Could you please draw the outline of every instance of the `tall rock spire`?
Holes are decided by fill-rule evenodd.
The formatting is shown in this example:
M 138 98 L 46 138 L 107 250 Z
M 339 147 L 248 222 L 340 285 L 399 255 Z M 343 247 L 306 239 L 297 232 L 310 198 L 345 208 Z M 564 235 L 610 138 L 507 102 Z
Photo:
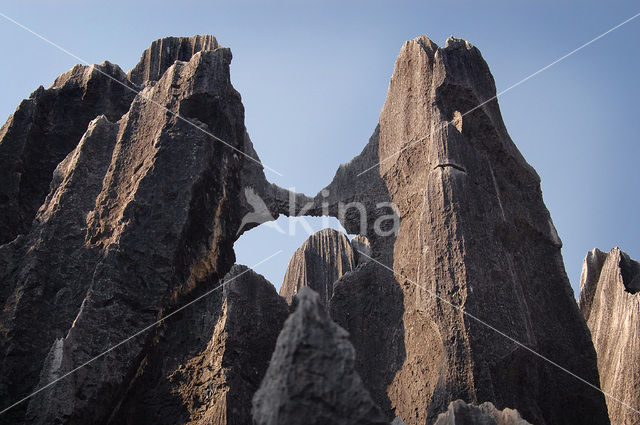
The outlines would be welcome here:
M 640 414 L 628 407 L 638 408 L 640 404 L 640 392 L 637 379 L 640 375 L 640 293 L 640 263 L 632 259 L 624 252 L 616 247 L 608 253 L 595 249 L 588 253 L 584 261 L 581 279 L 581 290 L 579 304 L 589 327 L 598 358 L 598 366 L 603 390 L 612 396 L 607 401 L 609 416 L 612 424 L 629 425 L 640 423 Z
M 329 228 L 317 232 L 308 238 L 303 244 L 293 255 L 289 263 L 280 291 L 280 295 L 286 298 L 289 303 L 301 287 L 308 286 L 319 294 L 321 302 L 326 309 L 333 294 L 333 285 L 341 276 L 355 268 L 355 256 L 349 240 L 342 232 Z
M 497 102 L 494 80 L 479 50 L 466 41 L 450 37 L 443 49 L 424 36 L 405 42 L 398 56 L 377 130 L 361 154 L 339 169 L 328 188 L 330 198 L 317 197 L 318 210 L 321 202 L 331 201 L 330 212 L 336 216 L 339 202 L 362 201 L 372 213 L 377 202 L 394 202 L 400 224 L 395 235 L 383 235 L 371 226 L 366 231 L 375 259 L 337 281 L 331 305 L 332 317 L 350 333 L 358 355 L 357 369 L 377 402 L 390 413 L 394 412 L 409 425 L 432 423 L 456 398 L 472 404 L 491 400 L 499 409 L 516 407 L 527 421 L 538 424 L 608 424 L 604 395 L 527 350 L 533 350 L 598 387 L 599 381 L 595 353 L 586 327 L 575 302 L 561 257 L 561 243 L 542 199 L 539 176 L 524 159 L 506 131 Z M 346 217 L 342 223 L 349 232 L 358 226 L 358 217 Z M 517 344 L 466 314 L 477 318 L 522 344 Z M 580 411 L 566 408 L 580 404 Z

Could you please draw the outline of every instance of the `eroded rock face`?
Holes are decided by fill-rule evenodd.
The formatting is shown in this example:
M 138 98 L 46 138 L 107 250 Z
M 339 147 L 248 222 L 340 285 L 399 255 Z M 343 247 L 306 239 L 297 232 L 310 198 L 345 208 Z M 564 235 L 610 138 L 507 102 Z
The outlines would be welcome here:
M 112 122 L 116 122 L 128 109 L 135 95 L 135 86 L 118 66 L 105 61 L 102 65 L 85 66 L 79 65 L 58 77 L 49 89 L 39 88 L 27 99 L 22 102 L 0 131 L 0 218 L 0 244 L 11 242 L 17 235 L 27 233 L 38 210 L 43 203 L 48 192 L 54 169 L 76 146 L 85 132 L 90 121 L 103 114 Z
M 2 415 L 1 423 L 104 423 L 115 414 L 134 378 L 149 359 L 159 359 L 155 343 L 166 334 L 181 334 L 187 325 L 180 320 L 167 320 L 163 325 L 137 333 L 214 286 L 229 270 L 234 262 L 233 243 L 240 234 L 241 213 L 251 208 L 243 193 L 249 188 L 261 196 L 265 207 L 274 219 L 288 199 L 288 192 L 268 183 L 244 127 L 244 113 L 239 94 L 232 88 L 229 76 L 230 50 L 223 48 L 195 53 L 188 61 L 172 63 L 156 83 L 147 85 L 117 124 L 104 117 L 92 122 L 82 140 L 57 169 L 51 190 L 29 233 L 0 248 L 2 285 L 0 395 L 4 405 L 16 401 L 111 348 L 103 356 Z M 212 335 L 201 335 L 207 342 Z
M 355 256 L 349 240 L 342 232 L 329 228 L 317 232 L 308 238 L 303 244 L 293 255 L 289 263 L 280 291 L 280 295 L 286 298 L 287 302 L 291 303 L 292 298 L 302 287 L 307 286 L 318 293 L 323 306 L 327 307 L 333 294 L 333 285 L 341 276 L 355 268 Z
M 625 405 L 637 408 L 640 404 L 640 392 L 637 385 L 637 379 L 640 375 L 640 352 L 638 344 L 638 335 L 640 335 L 640 297 L 637 293 L 640 281 L 640 263 L 630 258 L 627 254 L 616 247 L 608 253 L 602 252 L 596 248 L 587 254 L 582 271 L 579 305 L 587 322 L 597 354 L 602 389 L 616 399 L 607 398 L 608 413 L 612 424 L 628 425 L 637 424 L 640 420 L 640 415 Z
M 210 35 L 198 36 L 190 37 L 168 37 L 154 41 L 149 48 L 144 51 L 139 62 L 128 74 L 129 79 L 139 85 L 145 85 L 159 80 L 167 69 L 176 61 L 181 61 L 185 62 L 190 60 L 192 56 L 198 52 L 215 50 L 221 47 L 214 36 Z
M 371 398 L 354 369 L 355 352 L 346 331 L 335 324 L 324 309 L 319 295 L 308 287 L 304 287 L 296 294 L 296 310 L 287 320 L 279 337 L 265 377 L 253 400 L 253 419 L 255 424 L 262 425 L 367 424 L 389 424 Z
M 434 425 L 531 425 L 530 423 L 522 419 L 519 413 L 515 410 L 507 408 L 501 411 L 497 409 L 491 402 L 485 402 L 478 406 L 470 405 L 461 400 L 457 400 L 449 404 L 447 412 L 440 414 Z
M 409 425 L 431 423 L 457 398 L 473 404 L 490 400 L 499 408 L 516 407 L 527 421 L 538 424 L 608 423 L 603 395 L 446 303 L 450 302 L 594 384 L 599 382 L 594 350 L 587 329 L 574 300 L 560 252 L 561 244 L 542 199 L 539 177 L 521 155 L 507 133 L 495 99 L 475 109 L 496 94 L 494 81 L 479 51 L 467 41 L 451 38 L 443 49 L 424 36 L 405 43 L 396 62 L 379 125 L 363 153 L 339 169 L 333 181 L 316 200 L 318 211 L 322 202 L 330 202 L 330 213 L 340 218 L 347 231 L 365 235 L 371 243 L 373 261 L 336 281 L 330 309 L 333 319 L 348 331 L 358 354 L 357 369 L 374 398 L 391 417 L 398 415 Z M 398 232 L 388 236 L 374 228 L 378 219 L 389 212 L 375 211 L 377 203 L 391 201 L 397 206 Z M 361 230 L 357 211 L 340 217 L 338 204 L 359 201 L 367 205 L 366 229 Z M 585 406 L 579 412 L 565 406 Z
M 141 365 L 136 377 L 127 392 L 122 395 L 122 404 L 109 422 L 116 424 L 251 424 L 251 401 L 266 371 L 282 326 L 289 314 L 289 307 L 268 281 L 247 267 L 235 265 L 225 277 L 224 288 L 215 291 L 186 309 L 163 333 Z

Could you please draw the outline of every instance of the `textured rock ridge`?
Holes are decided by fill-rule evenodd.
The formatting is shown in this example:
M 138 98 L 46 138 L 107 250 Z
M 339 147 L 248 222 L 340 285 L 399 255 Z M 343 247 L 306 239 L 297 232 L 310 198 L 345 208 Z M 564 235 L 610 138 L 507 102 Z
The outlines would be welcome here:
M 211 288 L 228 272 L 234 262 L 233 245 L 241 230 L 239 213 L 250 209 L 244 191 L 250 188 L 262 197 L 271 220 L 284 212 L 290 193 L 268 182 L 246 132 L 240 96 L 231 85 L 229 76 L 230 50 L 222 48 L 195 53 L 187 62 L 173 62 L 155 84 L 147 86 L 116 124 L 102 117 L 89 126 L 81 143 L 75 143 L 51 180 L 51 190 L 28 234 L 0 247 L 2 311 L 0 315 L 0 397 L 4 405 L 18 400 L 140 331 Z M 189 324 L 173 317 L 161 326 L 138 335 L 1 416 L 0 423 L 104 423 L 117 412 L 123 396 L 148 359 L 159 359 L 155 343 L 166 334 L 184 334 Z M 56 88 L 81 69 L 77 68 L 57 79 Z M 50 115 L 54 129 L 64 116 Z M 232 146 L 228 146 L 208 136 L 214 134 Z M 2 129 L 5 137 L 11 127 L 11 122 Z
M 296 310 L 287 320 L 279 337 L 265 377 L 253 400 L 253 423 L 260 425 L 270 425 L 285 424 L 292 425 L 337 424 L 388 424 L 384 417 L 367 392 L 354 368 L 355 351 L 349 341 L 347 332 L 332 321 L 324 309 L 319 295 L 308 287 L 304 287 L 296 294 Z
M 588 253 L 584 261 L 581 279 L 581 290 L 579 304 L 589 327 L 598 358 L 598 364 L 601 380 L 602 389 L 613 397 L 635 408 L 640 407 L 640 393 L 637 383 L 640 378 L 640 348 L 638 344 L 640 336 L 640 296 L 636 293 L 640 279 L 640 263 L 632 259 L 624 252 L 616 247 L 606 254 L 596 248 Z M 640 415 L 612 398 L 607 398 L 608 412 L 612 424 L 630 425 L 640 423 Z
M 54 370 L 59 364 L 63 339 L 82 305 L 98 258 L 94 249 L 85 246 L 86 216 L 93 207 L 114 148 L 118 127 L 102 116 L 90 123 L 86 133 L 77 146 L 55 170 L 51 191 L 37 215 L 31 232 L 0 248 L 1 277 L 3 284 L 0 293 L 3 308 L 0 314 L 0 325 L 3 331 L 0 337 L 0 397 L 4 403 L 28 392 L 37 384 L 45 358 Z M 19 423 L 26 406 L 18 406 L 0 417 L 0 423 Z M 44 379 L 50 381 L 58 377 L 53 369 Z
M 122 403 L 109 422 L 116 424 L 251 424 L 251 401 L 266 371 L 282 326 L 289 313 L 289 307 L 272 285 L 260 275 L 244 266 L 235 265 L 224 279 L 224 287 L 198 302 L 204 305 L 191 307 L 177 319 L 180 325 L 168 328 L 141 366 L 134 381 L 122 398 Z
M 517 409 L 527 421 L 538 424 L 609 423 L 603 395 L 434 297 L 433 293 L 458 306 L 595 385 L 600 385 L 595 354 L 587 329 L 574 300 L 560 252 L 561 244 L 542 199 L 539 177 L 521 155 L 507 133 L 496 100 L 466 113 L 496 94 L 495 83 L 478 49 L 463 40 L 450 38 L 443 49 L 424 36 L 405 43 L 397 59 L 379 125 L 362 153 L 337 171 L 334 181 L 316 199 L 318 211 L 322 202 L 330 202 L 329 213 L 338 217 L 347 231 L 365 235 L 370 241 L 374 260 L 394 269 L 395 275 L 371 261 L 336 282 L 330 308 L 333 319 L 348 331 L 357 353 L 357 370 L 374 398 L 390 417 L 399 416 L 409 425 L 433 423 L 451 402 L 460 398 L 468 403 L 492 402 L 500 409 L 507 406 Z M 396 234 L 375 231 L 375 224 L 386 212 L 373 213 L 376 203 L 393 201 L 399 224 Z M 359 201 L 367 205 L 366 230 L 357 229 L 361 214 L 353 210 L 340 217 L 338 204 Z M 582 405 L 579 412 L 566 406 Z
M 507 408 L 501 411 L 497 409 L 491 402 L 485 402 L 478 406 L 470 405 L 461 400 L 457 400 L 449 404 L 447 412 L 440 414 L 434 425 L 531 425 L 530 423 L 522 419 L 519 413 L 515 410 Z
M 322 303 L 326 309 L 333 294 L 333 285 L 341 276 L 355 268 L 355 257 L 349 240 L 342 232 L 328 228 L 315 233 L 306 240 L 303 244 L 293 255 L 288 265 L 280 291 L 280 295 L 286 298 L 287 302 L 291 303 L 292 297 L 299 291 L 301 287 L 308 286 L 319 294 Z
M 154 41 L 149 48 L 144 51 L 139 62 L 128 74 L 129 79 L 139 85 L 144 85 L 159 80 L 167 69 L 176 61 L 188 62 L 197 52 L 216 50 L 220 47 L 215 37 L 211 35 L 197 36 L 190 37 L 168 37 Z
M 31 94 L 30 98 L 23 101 L 0 130 L 0 218 L 0 244 L 6 243 L 29 230 L 37 210 L 43 203 L 48 191 L 54 169 L 76 146 L 91 120 L 103 114 L 114 123 L 127 111 L 135 95 L 134 86 L 119 67 L 108 62 L 99 65 L 84 66 L 79 65 L 58 77 L 49 89 L 39 88 Z

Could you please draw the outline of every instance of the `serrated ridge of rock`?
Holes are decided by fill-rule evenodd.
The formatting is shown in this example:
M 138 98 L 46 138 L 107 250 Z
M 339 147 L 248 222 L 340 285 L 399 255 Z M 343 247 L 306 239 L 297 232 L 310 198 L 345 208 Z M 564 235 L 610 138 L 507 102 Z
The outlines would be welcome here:
M 188 62 L 196 53 L 215 50 L 221 47 L 214 36 L 210 35 L 197 35 L 190 37 L 168 37 L 156 40 L 144 51 L 138 64 L 128 72 L 128 76 L 131 81 L 139 85 L 145 85 L 159 80 L 167 69 L 177 61 Z

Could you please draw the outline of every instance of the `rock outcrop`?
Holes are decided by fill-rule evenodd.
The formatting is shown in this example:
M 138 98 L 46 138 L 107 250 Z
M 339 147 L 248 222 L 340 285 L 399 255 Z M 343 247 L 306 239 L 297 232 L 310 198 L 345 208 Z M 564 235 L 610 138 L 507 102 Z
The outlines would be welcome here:
M 362 235 L 357 235 L 351 240 L 351 244 L 354 254 L 356 260 L 356 264 L 364 263 L 369 261 L 372 254 L 371 246 L 370 243 L 366 237 Z
M 118 115 L 102 117 L 92 122 L 80 142 L 76 142 L 53 176 L 50 191 L 28 234 L 0 247 L 2 310 L 0 314 L 0 398 L 5 406 L 60 378 L 65 377 L 0 416 L 0 423 L 104 423 L 116 412 L 123 395 L 148 359 L 157 359 L 155 344 L 164 334 L 182 334 L 189 324 L 173 317 L 160 327 L 149 326 L 215 286 L 234 264 L 233 243 L 237 239 L 243 211 L 251 210 L 244 193 L 250 189 L 261 196 L 264 207 L 274 219 L 289 199 L 288 192 L 268 183 L 244 127 L 244 111 L 239 95 L 231 86 L 229 72 L 231 53 L 227 48 L 196 52 L 187 62 L 173 62 L 155 84 L 148 84 L 117 123 Z M 15 116 L 3 130 L 3 147 L 18 156 L 22 145 L 5 145 L 6 136 L 15 124 Z M 63 117 L 49 114 L 54 129 Z M 65 378 L 66 373 L 91 360 L 87 365 Z
M 143 85 L 153 83 L 160 79 L 167 69 L 177 61 L 188 62 L 197 52 L 217 50 L 220 46 L 214 36 L 210 35 L 198 36 L 190 37 L 168 37 L 154 41 L 149 48 L 144 51 L 139 62 L 133 69 L 129 71 L 128 76 L 131 81 L 139 85 Z
M 346 331 L 335 324 L 324 309 L 319 295 L 308 287 L 302 287 L 295 298 L 295 311 L 287 320 L 279 337 L 265 377 L 253 400 L 253 418 L 256 425 L 276 425 L 280 424 L 297 425 L 333 424 L 337 425 L 358 424 L 389 424 L 371 398 L 354 369 L 355 352 Z
M 28 232 L 37 211 L 43 203 L 48 192 L 54 169 L 76 146 L 92 120 L 103 114 L 112 122 L 116 122 L 128 110 L 135 95 L 135 86 L 118 66 L 107 62 L 98 65 L 86 66 L 78 65 L 58 77 L 48 90 L 41 86 L 19 105 L 17 109 L 0 130 L 0 218 L 0 244 L 9 242 L 17 236 Z
M 440 414 L 434 425 L 531 425 L 530 423 L 522 419 L 519 413 L 515 410 L 506 408 L 500 412 L 491 402 L 485 402 L 478 406 L 470 405 L 461 400 L 457 400 L 449 404 L 447 412 Z
M 627 254 L 616 247 L 608 253 L 595 249 L 589 252 L 585 258 L 582 271 L 579 304 L 589 327 L 597 355 L 602 389 L 611 396 L 607 401 L 609 416 L 612 424 L 629 425 L 640 423 L 640 414 L 636 411 L 640 405 L 640 391 L 637 384 L 640 377 L 640 296 L 637 292 L 640 288 L 640 263 L 630 258 Z
M 235 265 L 224 279 L 223 289 L 218 290 L 197 301 L 202 306 L 192 305 L 175 320 L 181 325 L 168 327 L 143 362 L 128 390 L 121 396 L 122 402 L 109 422 L 115 424 L 251 424 L 251 400 L 265 374 L 279 334 L 289 313 L 289 307 L 268 281 L 247 267 Z
M 303 287 L 309 287 L 318 293 L 323 305 L 326 309 L 333 294 L 333 285 L 340 277 L 354 268 L 356 264 L 354 253 L 349 240 L 343 233 L 334 229 L 328 228 L 317 232 L 309 237 L 293 255 L 288 265 L 280 291 L 280 295 L 286 298 L 290 304 L 293 296 Z
M 561 244 L 542 199 L 539 176 L 525 161 L 507 133 L 495 97 L 495 83 L 478 49 L 463 40 L 450 38 L 443 49 L 424 36 L 405 43 L 396 62 L 379 125 L 362 153 L 338 170 L 332 183 L 316 197 L 317 212 L 328 201 L 330 214 L 337 216 L 347 231 L 365 235 L 370 242 L 374 259 L 336 282 L 330 308 L 333 319 L 350 333 L 358 358 L 356 367 L 372 396 L 390 417 L 399 416 L 409 425 L 431 423 L 456 399 L 475 404 L 490 400 L 499 408 L 516 408 L 527 421 L 538 424 L 608 424 L 604 395 L 464 313 L 470 314 L 597 386 L 599 382 L 595 353 L 587 329 L 576 304 L 562 263 Z M 341 213 L 340 205 L 362 202 L 365 214 L 356 208 Z M 391 202 L 397 207 L 378 208 L 379 204 Z M 580 405 L 579 410 L 566 407 Z

